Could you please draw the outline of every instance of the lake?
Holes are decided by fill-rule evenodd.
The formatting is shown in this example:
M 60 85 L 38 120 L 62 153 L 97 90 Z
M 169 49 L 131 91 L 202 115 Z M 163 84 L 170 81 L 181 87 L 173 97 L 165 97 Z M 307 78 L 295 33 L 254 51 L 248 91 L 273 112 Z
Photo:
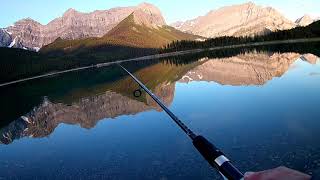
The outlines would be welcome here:
M 180 179 L 220 179 L 220 177 L 197 152 L 188 138 L 144 91 L 138 98 L 132 95 L 139 86 L 117 66 L 110 66 L 69 73 L 12 85 L 0 88 L 1 98 L 0 155 L 0 179 L 157 179 L 161 180 Z M 310 174 L 320 172 L 320 100 L 320 70 L 319 49 L 314 48 L 301 50 L 290 49 L 274 51 L 278 48 L 254 49 L 237 52 L 220 52 L 189 55 L 164 59 L 124 63 L 123 65 L 144 83 L 193 131 L 206 137 L 223 151 L 242 172 L 268 169 L 283 165 Z

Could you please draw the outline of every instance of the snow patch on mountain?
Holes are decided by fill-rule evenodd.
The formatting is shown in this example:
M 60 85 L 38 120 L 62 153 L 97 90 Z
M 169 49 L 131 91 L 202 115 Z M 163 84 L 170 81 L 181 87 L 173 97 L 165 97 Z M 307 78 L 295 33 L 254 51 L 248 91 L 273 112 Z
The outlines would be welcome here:
M 37 52 L 39 52 L 40 48 L 38 47 L 33 47 L 33 50 Z
M 16 44 L 16 38 L 18 37 L 15 37 L 13 41 L 12 41 L 8 47 L 11 48 Z
M 10 32 L 6 29 L 3 29 L 4 31 L 10 35 L 12 35 L 12 32 Z

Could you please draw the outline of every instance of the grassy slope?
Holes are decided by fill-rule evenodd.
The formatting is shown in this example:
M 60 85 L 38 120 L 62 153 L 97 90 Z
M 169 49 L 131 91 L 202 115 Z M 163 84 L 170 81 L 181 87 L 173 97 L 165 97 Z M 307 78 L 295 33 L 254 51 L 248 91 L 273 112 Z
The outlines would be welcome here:
M 135 47 L 150 48 L 160 48 L 169 43 L 175 40 L 192 40 L 198 38 L 198 37 L 190 34 L 184 33 L 173 28 L 169 26 L 160 27 L 156 28 L 148 28 L 148 27 L 135 24 L 133 15 L 131 15 L 123 21 L 117 26 L 105 35 L 102 39 L 104 41 L 112 42 L 112 44 L 124 45 L 129 46 Z

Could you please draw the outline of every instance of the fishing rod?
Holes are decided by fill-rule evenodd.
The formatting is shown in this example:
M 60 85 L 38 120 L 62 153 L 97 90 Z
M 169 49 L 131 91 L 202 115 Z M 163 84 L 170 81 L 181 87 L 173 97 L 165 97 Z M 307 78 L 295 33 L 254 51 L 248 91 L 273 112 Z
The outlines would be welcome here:
M 190 138 L 191 139 L 194 146 L 207 161 L 213 167 L 222 175 L 224 179 L 233 180 L 243 180 L 244 178 L 243 174 L 237 169 L 223 153 L 205 138 L 201 135 L 197 135 L 186 126 L 176 115 L 165 106 L 159 98 L 155 95 L 141 82 L 131 73 L 119 63 L 117 63 L 118 66 L 122 68 L 125 72 L 133 78 L 135 82 L 137 82 L 142 89 L 152 97 L 152 98 L 171 118 Z

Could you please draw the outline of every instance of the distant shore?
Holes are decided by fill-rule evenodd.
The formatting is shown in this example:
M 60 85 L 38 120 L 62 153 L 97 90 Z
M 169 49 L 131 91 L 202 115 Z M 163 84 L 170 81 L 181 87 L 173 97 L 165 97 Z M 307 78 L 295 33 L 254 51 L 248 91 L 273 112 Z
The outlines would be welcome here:
M 38 79 L 51 76 L 77 71 L 83 70 L 91 68 L 96 68 L 108 66 L 119 63 L 127 62 L 132 61 L 138 61 L 152 59 L 164 58 L 169 57 L 188 54 L 197 53 L 207 51 L 219 50 L 236 48 L 247 47 L 251 47 L 268 45 L 285 44 L 303 43 L 310 42 L 320 42 L 320 38 L 303 38 L 305 39 L 283 40 L 273 41 L 259 42 L 243 44 L 215 47 L 203 49 L 195 49 L 182 51 L 174 52 L 159 54 L 144 56 L 136 58 L 132 58 L 123 60 L 111 61 L 113 62 L 99 63 L 99 64 L 70 69 L 56 72 L 48 73 L 42 75 L 25 78 L 0 84 L 0 87 L 6 86 L 22 82 Z

